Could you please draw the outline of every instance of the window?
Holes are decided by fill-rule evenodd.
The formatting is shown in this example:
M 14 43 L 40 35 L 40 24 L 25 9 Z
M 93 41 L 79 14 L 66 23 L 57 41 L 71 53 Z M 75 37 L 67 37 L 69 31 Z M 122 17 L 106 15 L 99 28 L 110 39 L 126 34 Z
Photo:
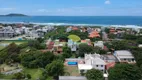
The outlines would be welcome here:
M 133 58 L 132 61 L 135 61 Z
M 103 67 L 103 65 L 100 66 Z
M 95 66 L 98 67 L 98 65 Z

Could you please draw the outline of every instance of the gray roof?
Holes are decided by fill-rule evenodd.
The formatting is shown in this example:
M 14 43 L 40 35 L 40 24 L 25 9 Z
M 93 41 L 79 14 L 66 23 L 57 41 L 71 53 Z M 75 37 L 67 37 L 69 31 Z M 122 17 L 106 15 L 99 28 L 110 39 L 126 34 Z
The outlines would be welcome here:
M 101 59 L 105 60 L 105 61 L 118 62 L 119 62 L 117 58 L 113 55 L 101 55 Z
M 59 80 L 87 80 L 86 77 L 82 76 L 59 76 Z
M 134 58 L 131 52 L 126 50 L 118 50 L 117 52 L 116 50 L 114 54 L 118 56 L 120 58 Z

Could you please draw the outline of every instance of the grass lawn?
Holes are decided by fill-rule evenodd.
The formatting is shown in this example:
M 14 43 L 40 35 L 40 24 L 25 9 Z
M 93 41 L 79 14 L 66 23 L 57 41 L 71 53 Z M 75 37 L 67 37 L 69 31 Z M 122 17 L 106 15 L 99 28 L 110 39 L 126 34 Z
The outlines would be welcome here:
M 4 46 L 0 46 L 0 50 L 4 48 Z
M 81 40 L 79 36 L 75 35 L 70 35 L 67 37 L 75 42 L 80 41 Z
M 23 71 L 25 74 L 30 74 L 32 78 L 31 79 L 31 80 L 35 80 L 41 76 L 42 76 L 42 71 L 39 67 L 39 69 L 32 69 L 24 68 Z M 12 79 L 13 75 L 0 75 L 0 79 Z M 51 80 L 50 76 L 47 80 Z
M 9 44 L 13 42 L 18 45 L 24 43 L 28 41 L 20 41 L 16 40 L 18 41 L 14 40 L 13 41 L 11 40 L 4 40 L 6 41 L 1 41 L 0 43 L 3 44 Z
M 42 76 L 42 70 L 40 68 L 36 69 L 34 69 L 24 68 L 23 70 L 26 74 L 30 74 L 32 78 L 31 80 L 35 80 L 41 76 Z
M 20 41 L 16 40 L 18 41 L 14 40 L 13 41 L 11 40 L 7 40 L 3 41 L 0 41 L 0 51 L 2 49 L 7 45 L 11 44 L 13 42 L 18 45 L 22 44 L 23 43 L 28 42 L 26 41 Z
M 12 79 L 13 75 L 2 75 L 1 73 L 0 78 L 0 80 L 3 79 L 1 80 L 8 79 Z
M 66 71 L 68 75 L 71 76 L 80 76 L 79 72 L 78 71 L 78 67 L 76 66 L 65 66 L 65 73 Z

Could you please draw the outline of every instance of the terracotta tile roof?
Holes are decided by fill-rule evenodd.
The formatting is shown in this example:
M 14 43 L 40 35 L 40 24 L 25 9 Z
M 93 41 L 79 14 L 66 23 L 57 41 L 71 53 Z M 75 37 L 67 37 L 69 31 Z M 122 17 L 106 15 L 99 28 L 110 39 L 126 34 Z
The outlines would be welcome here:
M 96 31 L 95 30 L 91 32 L 89 36 L 90 38 L 99 37 L 100 37 L 100 34 Z
M 81 40 L 81 43 L 86 43 L 86 40 Z
M 76 27 L 72 27 L 72 30 L 80 30 Z

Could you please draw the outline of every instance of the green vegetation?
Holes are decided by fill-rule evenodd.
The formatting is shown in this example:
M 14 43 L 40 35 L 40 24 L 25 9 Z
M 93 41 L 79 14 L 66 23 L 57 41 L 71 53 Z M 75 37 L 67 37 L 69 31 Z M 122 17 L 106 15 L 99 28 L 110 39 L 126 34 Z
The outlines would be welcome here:
M 65 71 L 64 73 L 64 66 L 63 61 L 59 60 L 55 60 L 57 61 L 54 61 L 46 66 L 46 72 L 44 73 L 48 72 L 46 73 L 50 76 L 54 76 L 52 77 L 57 78 L 60 74 L 60 76 L 64 75 Z
M 23 69 L 24 73 L 29 74 L 31 75 L 31 79 L 34 80 L 38 79 L 39 78 L 42 76 L 42 72 L 43 72 L 41 68 L 33 69 L 29 68 L 25 68 Z
M 25 41 L 21 40 L 23 41 L 15 40 L 2 40 L 4 41 L 0 41 L 0 49 L 1 51 L 4 47 L 5 49 L 5 45 L 10 45 L 8 44 L 15 43 L 17 45 L 24 44 L 22 43 L 27 43 L 29 41 Z
M 82 40 L 79 38 L 81 37 L 79 37 L 76 35 L 70 35 L 67 37 L 75 42 Z
M 76 52 L 72 52 L 70 48 L 66 46 L 66 42 L 63 42 L 68 40 L 68 38 L 73 40 L 74 41 L 79 41 L 83 39 L 87 39 L 88 37 L 88 33 L 86 32 L 81 32 L 78 30 L 72 31 L 68 33 L 64 32 L 66 31 L 66 27 L 62 27 L 60 26 L 54 31 L 50 32 L 44 36 L 46 37 L 44 38 L 39 38 L 35 40 L 27 41 L 1 41 L 0 43 L 5 44 L 10 44 L 5 48 L 0 46 L 0 64 L 4 64 L 0 66 L 1 67 L 5 66 L 4 67 L 8 70 L 15 69 L 15 67 L 10 67 L 11 64 L 18 63 L 22 66 L 23 71 L 22 72 L 10 75 L 4 75 L 0 74 L 0 78 L 7 79 L 22 79 L 27 78 L 33 80 L 39 79 L 42 80 L 50 80 L 57 79 L 57 76 L 61 75 L 72 76 L 80 76 L 79 72 L 78 71 L 77 66 L 64 66 L 64 62 L 65 58 L 85 57 L 84 56 L 84 54 L 92 54 L 96 53 L 101 54 L 106 54 L 107 52 L 106 50 L 102 50 L 100 47 L 96 47 L 85 44 L 79 44 L 79 47 Z M 115 40 L 116 36 L 117 35 L 111 34 L 108 36 L 114 40 L 105 42 L 105 47 L 106 45 L 109 50 L 109 51 L 120 50 L 130 50 L 133 54 L 134 55 L 137 62 L 137 64 L 136 65 L 122 64 L 117 64 L 113 69 L 112 67 L 109 71 L 109 79 L 112 80 L 125 80 L 123 79 L 130 80 L 139 80 L 141 76 L 142 72 L 142 49 L 138 48 L 138 44 L 142 44 L 142 38 L 141 36 L 129 35 L 124 35 L 123 40 Z M 59 39 L 64 45 L 63 50 L 63 54 L 54 55 L 54 53 L 50 52 L 46 52 L 44 53 L 40 50 L 46 50 L 47 45 L 46 47 L 45 43 L 46 39 L 47 39 L 51 38 L 53 40 Z M 102 80 L 103 76 L 101 72 L 97 70 L 93 69 L 88 71 L 87 70 L 86 76 L 88 80 Z M 89 40 L 93 41 L 102 40 L 101 38 L 92 38 Z M 105 29 L 107 30 L 109 34 L 109 30 Z M 54 44 L 58 44 L 60 43 L 56 43 Z
M 87 80 L 103 80 L 103 74 L 100 70 L 92 69 L 90 70 L 88 70 L 86 74 L 86 76 Z
M 45 53 L 41 53 L 40 51 L 30 51 L 30 52 L 23 54 L 20 56 L 22 65 L 25 67 L 30 68 L 34 68 L 43 67 L 44 68 L 47 64 L 51 63 L 54 58 L 54 57 L 53 53 L 49 52 Z
M 84 43 L 83 43 L 79 45 L 79 52 L 78 56 L 80 57 L 84 57 L 84 54 L 87 54 L 85 53 L 90 54 L 94 54 L 95 50 L 93 49 L 95 48 Z
M 140 80 L 142 78 L 141 73 L 138 67 L 134 65 L 128 64 L 116 64 L 115 67 L 110 69 L 109 72 L 109 80 Z
M 65 66 L 65 74 L 63 75 L 68 76 L 80 76 L 78 69 L 78 67 L 76 66 Z

